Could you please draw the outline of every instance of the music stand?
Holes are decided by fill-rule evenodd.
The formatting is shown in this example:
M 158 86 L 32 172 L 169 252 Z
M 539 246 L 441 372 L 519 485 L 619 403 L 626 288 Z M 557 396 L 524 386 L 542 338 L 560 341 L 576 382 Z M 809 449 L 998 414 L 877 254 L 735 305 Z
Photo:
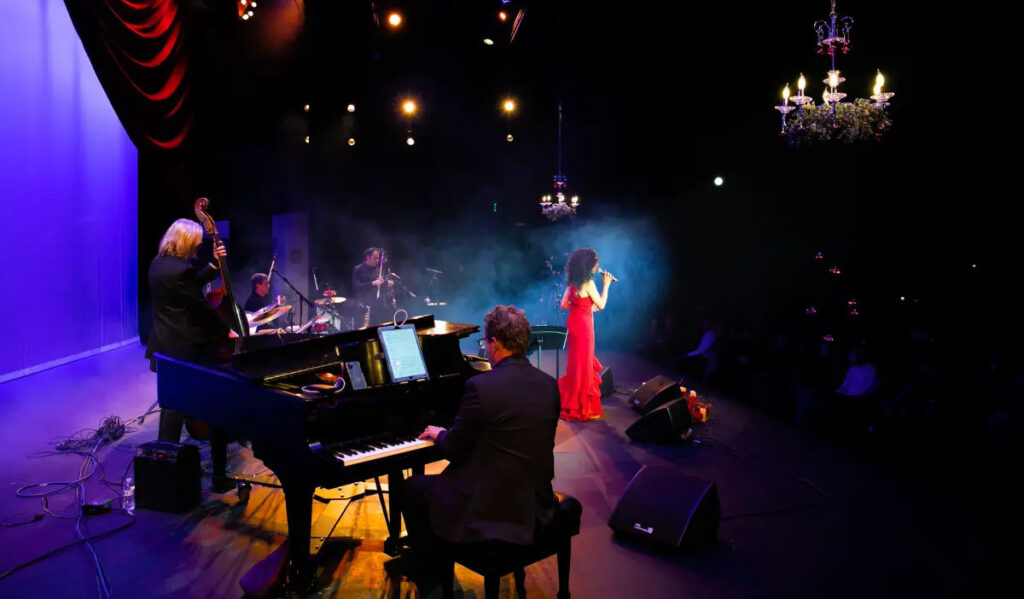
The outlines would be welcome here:
M 565 326 L 547 325 L 531 326 L 530 341 L 527 351 L 527 357 L 530 357 L 533 351 L 537 350 L 537 368 L 541 370 L 543 349 L 556 349 L 556 371 L 555 375 L 557 379 L 560 369 L 560 352 L 565 349 L 567 338 L 567 330 Z

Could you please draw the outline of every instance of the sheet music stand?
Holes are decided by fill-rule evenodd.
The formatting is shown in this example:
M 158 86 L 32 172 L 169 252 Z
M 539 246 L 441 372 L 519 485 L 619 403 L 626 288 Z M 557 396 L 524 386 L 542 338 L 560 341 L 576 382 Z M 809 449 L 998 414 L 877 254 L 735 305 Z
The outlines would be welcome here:
M 530 343 L 527 349 L 527 358 L 535 351 L 537 356 L 536 367 L 541 370 L 542 362 L 542 353 L 544 349 L 556 349 L 556 371 L 555 376 L 558 377 L 560 370 L 560 352 L 565 349 L 567 338 L 567 330 L 565 326 L 545 325 L 531 326 Z

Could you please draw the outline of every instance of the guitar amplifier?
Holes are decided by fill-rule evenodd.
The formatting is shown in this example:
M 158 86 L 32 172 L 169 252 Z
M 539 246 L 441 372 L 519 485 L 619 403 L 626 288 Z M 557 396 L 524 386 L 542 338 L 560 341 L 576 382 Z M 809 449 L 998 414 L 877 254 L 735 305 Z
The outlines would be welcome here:
M 135 501 L 138 508 L 174 513 L 179 513 L 190 510 L 199 505 L 201 498 L 201 476 L 199 452 L 197 446 L 161 441 L 155 441 L 138 445 L 134 459 L 135 489 Z

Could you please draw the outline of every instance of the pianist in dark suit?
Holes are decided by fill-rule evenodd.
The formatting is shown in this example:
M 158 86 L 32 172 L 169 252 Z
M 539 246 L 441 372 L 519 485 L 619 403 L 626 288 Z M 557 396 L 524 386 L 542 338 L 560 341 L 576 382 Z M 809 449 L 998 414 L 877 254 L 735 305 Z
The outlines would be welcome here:
M 217 316 L 203 295 L 202 287 L 217 275 L 217 268 L 213 263 L 197 264 L 195 258 L 203 236 L 203 229 L 198 223 L 187 219 L 179 219 L 172 224 L 162 238 L 157 255 L 150 265 L 148 279 L 152 299 L 153 325 L 149 336 L 146 357 L 151 359 L 151 367 L 155 367 L 152 356 L 154 352 L 199 364 L 213 364 L 217 361 L 219 341 L 226 340 L 231 334 L 227 323 Z M 180 438 L 183 416 L 165 408 L 160 415 L 159 440 L 177 442 Z M 225 248 L 221 245 L 213 252 L 218 256 L 226 256 Z
M 487 540 L 499 540 L 517 544 L 532 544 L 537 526 L 551 522 L 557 502 L 551 485 L 554 474 L 553 448 L 560 407 L 559 391 L 556 380 L 530 364 L 525 357 L 531 328 L 523 311 L 511 306 L 497 306 L 484 318 L 484 340 L 493 369 L 466 381 L 457 417 L 449 430 L 429 425 L 419 438 L 434 440 L 440 452 L 451 464 L 437 476 L 420 476 L 409 479 L 405 513 L 415 569 L 421 572 L 433 565 L 425 563 L 424 555 L 437 557 L 445 541 L 460 543 Z

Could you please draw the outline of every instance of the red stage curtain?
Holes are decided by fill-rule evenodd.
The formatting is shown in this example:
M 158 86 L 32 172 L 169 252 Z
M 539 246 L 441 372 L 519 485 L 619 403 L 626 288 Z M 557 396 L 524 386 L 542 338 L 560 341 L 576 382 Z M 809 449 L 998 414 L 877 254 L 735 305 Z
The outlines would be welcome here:
M 191 73 L 189 46 L 179 0 L 64 0 L 72 21 L 101 84 L 127 133 L 140 150 L 178 148 L 187 139 L 194 117 L 189 92 Z

